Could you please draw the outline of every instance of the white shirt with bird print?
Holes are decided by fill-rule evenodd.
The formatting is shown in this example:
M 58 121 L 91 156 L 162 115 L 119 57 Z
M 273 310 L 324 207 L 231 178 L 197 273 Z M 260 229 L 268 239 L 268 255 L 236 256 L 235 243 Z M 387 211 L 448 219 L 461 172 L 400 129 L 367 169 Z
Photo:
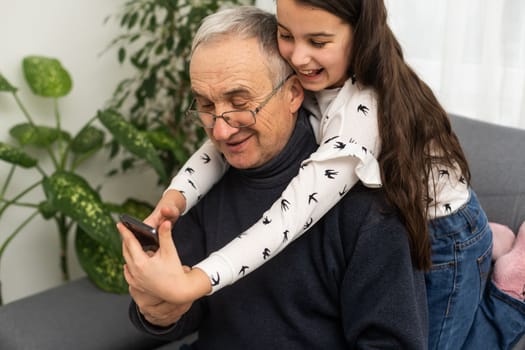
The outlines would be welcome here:
M 355 80 L 349 79 L 341 88 L 324 90 L 307 94 L 303 106 L 311 112 L 310 120 L 319 147 L 309 158 L 302 162 L 300 172 L 288 185 L 280 197 L 262 216 L 256 223 L 225 246 L 194 266 L 206 271 L 212 283 L 212 294 L 223 287 L 233 283 L 262 265 L 309 229 L 348 192 L 360 180 L 366 187 L 382 187 L 380 169 L 376 157 L 380 152 L 380 141 L 377 116 L 377 99 L 374 91 L 360 86 Z M 209 139 L 187 162 L 173 179 L 168 189 L 175 189 L 183 193 L 186 199 L 186 212 L 195 205 L 198 201 L 222 176 L 229 166 Z M 436 168 L 432 173 L 437 180 L 438 195 L 432 193 L 434 199 L 428 213 L 434 217 L 443 216 L 459 208 L 469 199 L 468 187 L 455 178 L 456 171 Z

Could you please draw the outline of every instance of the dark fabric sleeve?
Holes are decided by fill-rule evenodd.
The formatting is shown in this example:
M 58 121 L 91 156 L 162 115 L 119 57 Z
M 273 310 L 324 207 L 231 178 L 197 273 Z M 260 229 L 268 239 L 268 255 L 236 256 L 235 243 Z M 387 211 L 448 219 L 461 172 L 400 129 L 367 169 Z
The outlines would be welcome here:
M 132 323 L 137 329 L 155 337 L 157 339 L 170 341 L 179 340 L 197 331 L 199 323 L 202 317 L 203 307 L 203 301 L 197 301 L 192 307 L 177 323 L 169 327 L 162 327 L 156 326 L 148 322 L 139 311 L 137 305 L 132 301 L 129 307 L 129 317 Z
M 153 335 L 159 336 L 168 340 L 176 340 L 176 338 L 171 338 L 170 336 L 174 329 L 177 328 L 177 323 L 169 327 L 159 327 L 152 324 L 147 321 L 140 312 L 136 303 L 132 300 L 129 306 L 129 316 L 132 323 L 140 330 Z
M 384 215 L 376 208 L 369 211 L 368 217 L 362 221 L 368 223 L 361 228 L 356 244 L 349 245 L 345 254 L 349 260 L 341 288 L 341 311 L 346 338 L 352 349 L 426 349 L 428 341 L 426 292 L 423 273 L 413 269 L 406 231 L 395 215 Z

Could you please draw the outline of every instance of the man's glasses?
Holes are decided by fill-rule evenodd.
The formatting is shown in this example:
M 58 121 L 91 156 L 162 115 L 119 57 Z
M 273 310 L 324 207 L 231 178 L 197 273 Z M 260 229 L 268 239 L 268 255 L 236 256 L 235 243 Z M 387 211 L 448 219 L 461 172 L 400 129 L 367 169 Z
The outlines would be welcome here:
M 204 128 L 213 128 L 217 119 L 223 119 L 230 127 L 237 128 L 243 128 L 251 126 L 256 123 L 256 115 L 271 99 L 291 76 L 291 74 L 277 85 L 263 101 L 253 110 L 250 109 L 226 111 L 219 115 L 208 112 L 201 111 L 193 109 L 196 102 L 195 98 L 189 108 L 186 112 L 186 116 Z

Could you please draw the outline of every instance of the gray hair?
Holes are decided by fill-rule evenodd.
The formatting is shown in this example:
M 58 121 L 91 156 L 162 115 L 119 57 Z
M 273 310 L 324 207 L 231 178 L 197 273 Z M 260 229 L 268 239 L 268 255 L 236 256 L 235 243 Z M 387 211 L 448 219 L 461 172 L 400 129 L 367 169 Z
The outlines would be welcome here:
M 293 72 L 285 60 L 280 56 L 277 43 L 277 21 L 275 15 L 253 6 L 241 6 L 238 7 L 221 10 L 204 18 L 201 25 L 194 36 L 192 47 L 192 54 L 198 46 L 204 43 L 229 36 L 236 36 L 242 39 L 258 38 L 259 44 L 259 48 L 266 60 L 269 71 L 273 73 L 272 81 L 276 84 L 284 79 Z

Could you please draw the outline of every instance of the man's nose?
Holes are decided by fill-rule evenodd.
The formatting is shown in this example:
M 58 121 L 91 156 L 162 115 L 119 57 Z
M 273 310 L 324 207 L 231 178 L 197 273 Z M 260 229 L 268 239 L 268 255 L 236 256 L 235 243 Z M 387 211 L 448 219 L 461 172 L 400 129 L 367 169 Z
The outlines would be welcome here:
M 224 141 L 229 139 L 231 135 L 235 134 L 239 129 L 238 128 L 234 128 L 227 124 L 223 118 L 217 118 L 215 121 L 214 128 L 213 126 L 212 133 L 213 137 L 218 141 Z

